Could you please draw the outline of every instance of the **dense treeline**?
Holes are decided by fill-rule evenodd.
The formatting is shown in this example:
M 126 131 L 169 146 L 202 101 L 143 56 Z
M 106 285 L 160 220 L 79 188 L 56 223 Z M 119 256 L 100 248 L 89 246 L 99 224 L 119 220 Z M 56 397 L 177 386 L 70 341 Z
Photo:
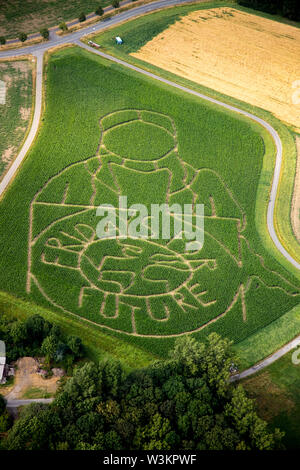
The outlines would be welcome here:
M 108 361 L 98 364 L 86 363 L 77 368 L 73 376 L 64 384 L 51 405 L 35 404 L 25 408 L 9 433 L 2 445 L 7 450 L 29 449 L 134 450 L 144 450 L 271 449 L 280 447 L 281 431 L 269 432 L 266 423 L 257 416 L 253 400 L 248 399 L 241 385 L 237 387 L 228 382 L 231 367 L 234 360 L 229 341 L 221 339 L 217 334 L 212 334 L 204 345 L 189 337 L 178 339 L 169 360 L 157 362 L 147 368 L 126 374 L 119 362 Z
M 300 5 L 299 0 L 238 0 L 238 3 L 243 6 L 266 12 L 272 14 L 279 14 L 289 19 L 296 21 L 300 21 Z
M 14 361 L 21 357 L 28 356 L 42 356 L 46 358 L 46 363 L 57 362 L 61 362 L 66 368 L 71 367 L 74 361 L 83 355 L 83 346 L 80 338 L 70 335 L 65 335 L 58 326 L 47 321 L 39 315 L 33 315 L 24 320 L 10 319 L 5 316 L 0 316 L 0 338 L 6 343 L 6 351 L 7 363 Z

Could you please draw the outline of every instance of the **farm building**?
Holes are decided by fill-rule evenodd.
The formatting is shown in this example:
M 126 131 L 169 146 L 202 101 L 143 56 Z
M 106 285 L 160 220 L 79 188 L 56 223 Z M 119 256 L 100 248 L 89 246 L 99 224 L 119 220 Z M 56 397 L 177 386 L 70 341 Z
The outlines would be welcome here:
M 0 384 L 2 383 L 4 379 L 4 375 L 6 360 L 6 353 L 5 344 L 4 342 L 0 340 Z

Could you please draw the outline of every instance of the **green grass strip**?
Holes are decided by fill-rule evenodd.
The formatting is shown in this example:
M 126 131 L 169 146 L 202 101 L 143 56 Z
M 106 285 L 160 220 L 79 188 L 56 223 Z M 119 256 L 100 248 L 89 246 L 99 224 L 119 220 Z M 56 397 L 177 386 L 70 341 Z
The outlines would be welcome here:
M 245 369 L 259 362 L 270 355 L 275 351 L 279 349 L 299 334 L 300 330 L 300 305 L 298 305 L 291 310 L 251 336 L 250 336 L 241 342 L 233 346 L 241 361 L 241 370 Z

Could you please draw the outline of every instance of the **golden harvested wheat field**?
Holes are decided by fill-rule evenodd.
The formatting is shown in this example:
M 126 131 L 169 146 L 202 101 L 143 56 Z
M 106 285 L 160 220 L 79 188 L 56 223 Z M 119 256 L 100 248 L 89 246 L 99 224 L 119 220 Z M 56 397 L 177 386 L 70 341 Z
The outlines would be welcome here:
M 131 54 L 135 57 L 228 95 L 270 111 L 279 118 L 300 130 L 300 106 L 292 103 L 292 96 L 295 91 L 292 86 L 293 82 L 300 79 L 300 29 L 294 27 L 226 7 L 192 12 L 175 23 L 141 48 L 138 52 Z

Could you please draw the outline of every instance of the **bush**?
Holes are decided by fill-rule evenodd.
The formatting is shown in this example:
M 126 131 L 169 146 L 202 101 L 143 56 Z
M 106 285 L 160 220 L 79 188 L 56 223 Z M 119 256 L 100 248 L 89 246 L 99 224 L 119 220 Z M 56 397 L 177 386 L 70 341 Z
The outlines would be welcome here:
M 282 8 L 282 12 L 283 16 L 295 21 L 300 21 L 300 9 L 297 0 L 285 0 L 283 3 Z
M 281 449 L 282 433 L 277 429 L 269 431 L 266 423 L 257 416 L 254 399 L 248 398 L 242 386 L 234 387 L 229 382 L 229 369 L 235 357 L 230 341 L 212 333 L 203 344 L 187 336 L 176 340 L 170 360 L 161 360 L 142 369 L 132 371 L 129 376 L 117 360 L 103 360 L 98 364 L 88 362 L 76 368 L 74 375 L 62 384 L 53 403 L 49 406 L 37 403 L 24 407 L 3 444 L 4 450 L 48 450 L 52 449 L 81 450 L 162 450 L 175 451 L 179 449 L 189 450 L 266 450 Z
M 59 28 L 63 31 L 67 31 L 68 29 L 68 27 L 66 23 L 65 22 L 61 22 L 59 25 Z
M 95 14 L 99 16 L 102 16 L 104 13 L 104 11 L 102 7 L 100 6 L 95 10 Z
M 86 20 L 86 16 L 85 13 L 82 12 L 79 17 L 79 19 L 78 17 L 79 22 L 84 22 Z
M 3 396 L 0 393 L 0 415 L 4 413 L 6 409 L 6 402 Z
M 6 41 L 5 37 L 1 36 L 0 39 L 0 44 L 3 45 L 7 42 Z
M 27 39 L 27 34 L 23 32 L 24 33 L 20 33 L 18 38 L 20 38 L 18 39 L 22 42 L 25 42 Z
M 44 28 L 40 30 L 40 32 L 41 36 L 45 39 L 49 39 L 49 30 L 46 28 Z
M 111 4 L 113 7 L 114 8 L 118 8 L 120 4 L 119 0 L 113 0 Z

